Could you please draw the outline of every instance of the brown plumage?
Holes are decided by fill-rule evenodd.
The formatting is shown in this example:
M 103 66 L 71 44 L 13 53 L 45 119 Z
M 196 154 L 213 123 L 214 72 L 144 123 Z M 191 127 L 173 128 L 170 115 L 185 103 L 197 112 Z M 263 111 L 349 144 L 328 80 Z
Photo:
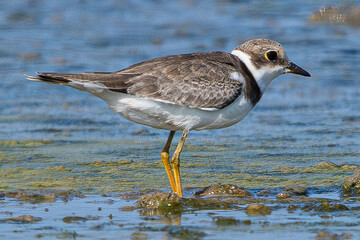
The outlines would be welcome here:
M 197 53 L 177 55 L 153 59 L 136 64 L 117 72 L 109 73 L 85 73 L 73 74 L 39 73 L 37 77 L 26 76 L 31 80 L 70 86 L 82 90 L 90 92 L 106 101 L 111 109 L 131 121 L 156 128 L 170 130 L 168 139 L 161 153 L 161 157 L 173 192 L 183 197 L 180 173 L 180 155 L 189 131 L 193 130 L 218 129 L 230 126 L 240 121 L 250 112 L 261 97 L 262 93 L 274 78 L 285 73 L 292 73 L 310 77 L 309 73 L 290 61 L 281 45 L 274 41 L 266 39 L 252 39 L 235 48 L 232 53 L 218 52 Z M 180 140 L 170 161 L 169 150 L 174 135 L 177 130 L 183 131 Z
M 193 108 L 214 108 L 221 109 L 232 103 L 242 92 L 244 83 L 230 78 L 230 74 L 237 71 L 247 79 L 245 81 L 253 82 L 247 86 L 256 88 L 257 84 L 253 78 L 246 70 L 246 66 L 235 56 L 229 53 L 221 52 L 208 52 L 206 53 L 195 53 L 170 56 L 144 61 L 119 71 L 111 73 L 87 73 L 69 74 L 47 73 L 37 73 L 39 77 L 33 77 L 34 80 L 67 85 L 71 82 L 79 83 L 92 82 L 103 84 L 108 89 L 116 92 L 125 93 L 142 97 L 157 99 L 187 106 Z M 261 98 L 258 96 L 256 102 Z

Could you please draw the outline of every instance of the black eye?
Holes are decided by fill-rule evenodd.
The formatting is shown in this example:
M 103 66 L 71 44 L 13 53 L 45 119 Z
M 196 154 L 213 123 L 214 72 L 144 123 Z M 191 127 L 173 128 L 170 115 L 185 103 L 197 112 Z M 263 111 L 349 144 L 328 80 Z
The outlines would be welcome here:
M 277 60 L 277 52 L 275 51 L 269 51 L 265 53 L 265 56 L 268 60 L 273 62 Z

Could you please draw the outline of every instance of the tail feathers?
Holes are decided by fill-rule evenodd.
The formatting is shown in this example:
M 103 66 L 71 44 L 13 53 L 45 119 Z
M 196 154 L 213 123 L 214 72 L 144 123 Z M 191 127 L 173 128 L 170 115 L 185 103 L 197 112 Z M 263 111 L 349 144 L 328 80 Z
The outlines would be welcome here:
M 37 72 L 37 76 L 33 76 L 25 75 L 28 80 L 48 83 L 61 85 L 65 85 L 73 87 L 81 90 L 93 92 L 101 91 L 105 89 L 118 92 L 124 93 L 128 93 L 129 84 L 126 82 L 130 79 L 139 75 L 140 74 L 124 74 L 105 72 L 88 72 L 72 74 L 49 73 Z
M 30 76 L 25 74 L 26 78 L 29 80 L 33 81 L 37 81 L 55 84 L 67 85 L 72 80 L 69 80 L 69 78 L 71 74 L 62 74 L 50 73 L 46 73 L 36 72 L 37 76 Z

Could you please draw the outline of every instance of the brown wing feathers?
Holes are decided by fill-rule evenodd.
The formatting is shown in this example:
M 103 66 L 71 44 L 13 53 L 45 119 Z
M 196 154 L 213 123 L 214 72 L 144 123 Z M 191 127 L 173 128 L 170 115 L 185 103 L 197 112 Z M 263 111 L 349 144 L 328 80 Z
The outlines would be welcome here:
M 90 73 L 68 74 L 44 73 L 37 73 L 38 77 L 27 77 L 31 80 L 35 80 L 58 84 L 67 84 L 70 82 L 82 83 L 89 82 L 95 82 L 103 84 L 108 89 L 113 91 L 173 102 L 178 104 L 182 104 L 194 108 L 222 108 L 233 102 L 242 92 L 243 83 L 232 79 L 228 76 L 235 71 L 239 71 L 239 60 L 231 54 L 220 52 L 211 52 L 209 53 L 196 53 L 170 56 L 146 61 L 133 65 L 125 69 L 112 73 Z

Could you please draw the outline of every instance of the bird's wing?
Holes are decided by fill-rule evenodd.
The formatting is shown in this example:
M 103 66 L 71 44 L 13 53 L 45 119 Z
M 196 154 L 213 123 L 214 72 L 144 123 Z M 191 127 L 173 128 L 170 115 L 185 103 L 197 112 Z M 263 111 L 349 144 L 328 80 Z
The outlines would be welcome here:
M 192 108 L 219 109 L 223 108 L 230 104 L 242 93 L 244 81 L 240 79 L 232 78 L 232 73 L 237 72 L 241 75 L 241 71 L 239 71 L 239 60 L 231 54 L 223 52 L 209 52 L 207 53 L 198 53 L 177 55 L 153 59 L 136 64 L 117 72 L 109 73 L 86 73 L 72 74 L 38 73 L 37 77 L 28 77 L 28 79 L 72 86 L 90 84 L 108 89 L 114 91 L 167 102 L 184 105 Z

